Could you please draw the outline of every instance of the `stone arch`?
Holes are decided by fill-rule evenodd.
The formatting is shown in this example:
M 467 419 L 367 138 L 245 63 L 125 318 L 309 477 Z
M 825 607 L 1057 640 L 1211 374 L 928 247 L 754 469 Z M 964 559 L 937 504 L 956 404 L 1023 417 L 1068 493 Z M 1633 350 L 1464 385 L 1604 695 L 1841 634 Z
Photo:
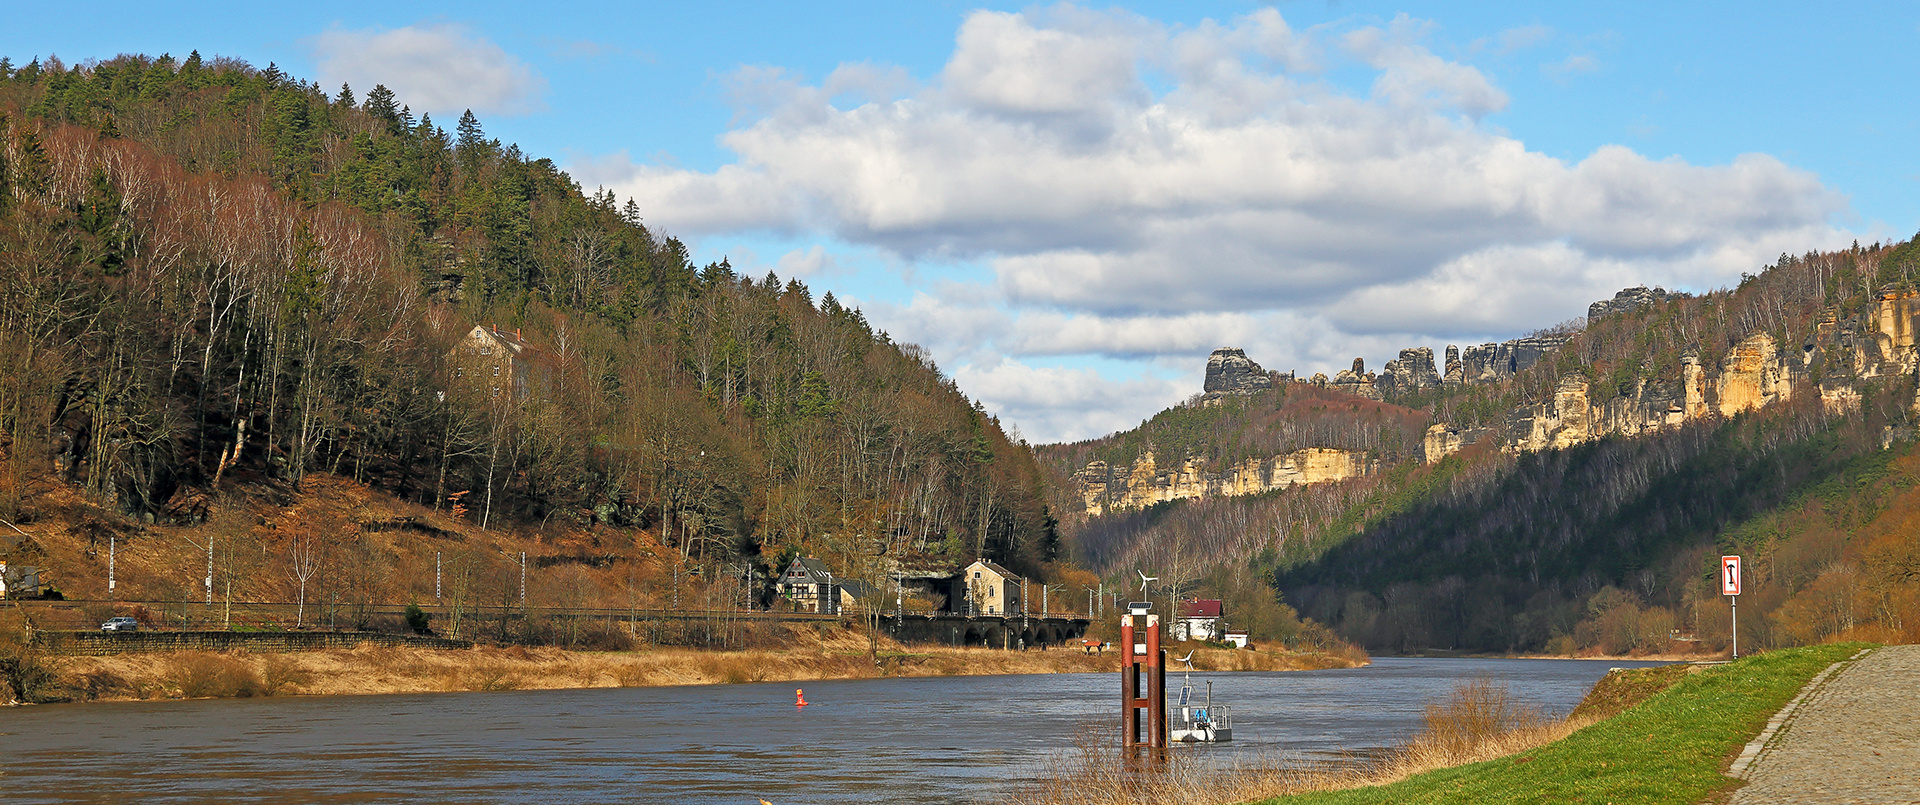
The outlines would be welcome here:
M 986 628 L 984 636 L 986 646 L 990 648 L 1002 649 L 1008 647 L 1008 631 L 1002 625 L 991 625 Z
M 972 625 L 968 625 L 964 633 L 961 645 L 970 647 L 975 646 L 984 645 L 986 641 L 986 635 L 979 627 Z

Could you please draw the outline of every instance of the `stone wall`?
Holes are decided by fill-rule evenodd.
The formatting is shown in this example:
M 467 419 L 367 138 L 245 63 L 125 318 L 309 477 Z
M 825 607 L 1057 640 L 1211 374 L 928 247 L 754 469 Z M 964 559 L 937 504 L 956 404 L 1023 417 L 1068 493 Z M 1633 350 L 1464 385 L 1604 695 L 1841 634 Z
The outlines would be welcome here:
M 170 631 L 106 632 L 90 631 L 40 631 L 35 634 L 35 643 L 54 653 L 72 656 L 98 656 L 129 653 L 187 651 L 224 651 L 239 650 L 280 653 L 353 647 L 365 643 L 383 647 L 401 646 L 440 649 L 472 649 L 472 641 L 370 632 L 270 632 Z

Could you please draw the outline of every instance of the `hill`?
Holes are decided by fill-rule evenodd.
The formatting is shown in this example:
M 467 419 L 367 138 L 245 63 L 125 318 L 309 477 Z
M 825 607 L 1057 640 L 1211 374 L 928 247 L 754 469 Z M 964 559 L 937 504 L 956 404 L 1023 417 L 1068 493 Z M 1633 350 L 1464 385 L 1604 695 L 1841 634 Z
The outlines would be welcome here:
M 552 163 L 490 138 L 470 112 L 449 132 L 397 105 L 384 87 L 330 93 L 282 72 L 193 53 L 186 58 L 130 56 L 78 64 L 0 62 L 0 515 L 30 533 L 41 520 L 81 509 L 61 502 L 69 490 L 117 527 L 199 527 L 262 498 L 293 506 L 312 489 L 349 481 L 441 517 L 526 541 L 583 533 L 615 564 L 638 564 L 656 550 L 713 578 L 728 563 L 767 569 L 801 553 L 826 557 L 850 579 L 986 556 L 1027 573 L 1047 574 L 1056 541 L 1037 464 L 917 348 L 875 330 L 858 311 L 797 281 L 739 276 L 726 261 L 694 267 L 680 241 L 643 225 L 643 211 L 604 192 L 586 192 Z M 507 394 L 469 374 L 471 338 L 508 332 L 525 349 L 534 381 Z M 105 576 L 92 553 L 53 562 L 60 585 L 73 595 L 103 595 Z M 263 551 L 288 552 L 290 534 L 257 534 Z M 409 572 L 392 595 L 420 597 L 420 575 Z M 358 539 L 368 527 L 347 522 L 325 540 Z M 164 550 L 194 554 L 183 539 Z
M 1589 318 L 1509 343 L 1449 350 L 1444 372 L 1426 349 L 1408 350 L 1376 375 L 1361 367 L 1305 380 L 1264 372 L 1268 383 L 1243 383 L 1203 394 L 1125 434 L 1039 450 L 1063 490 L 1054 497 L 1076 555 L 1103 573 L 1143 567 L 1216 588 L 1228 577 L 1271 576 L 1298 610 L 1377 651 L 1657 651 L 1723 648 L 1727 639 L 1726 605 L 1713 588 L 1718 551 L 1746 553 L 1750 578 L 1742 635 L 1782 645 L 1841 636 L 1903 635 L 1915 618 L 1912 575 L 1888 555 L 1907 555 L 1911 541 L 1882 535 L 1898 502 L 1916 417 L 1916 246 L 1910 242 L 1783 257 L 1731 288 L 1695 296 L 1635 288 L 1593 305 Z M 1350 451 L 1349 471 L 1308 479 L 1273 471 L 1302 450 Z

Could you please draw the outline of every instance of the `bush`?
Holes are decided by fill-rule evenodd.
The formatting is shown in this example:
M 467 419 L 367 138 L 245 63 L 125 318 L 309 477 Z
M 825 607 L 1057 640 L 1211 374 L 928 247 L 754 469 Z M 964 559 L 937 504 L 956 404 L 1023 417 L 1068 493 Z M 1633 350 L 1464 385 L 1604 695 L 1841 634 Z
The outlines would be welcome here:
M 405 621 L 407 626 L 413 633 L 423 635 L 432 633 L 429 624 L 431 615 L 422 609 L 415 603 L 409 603 L 405 610 Z
M 51 700 L 58 669 L 56 660 L 41 649 L 12 637 L 0 638 L 0 683 L 4 683 L 6 696 L 10 701 L 28 703 Z
M 173 657 L 165 680 L 177 690 L 181 698 L 245 698 L 261 693 L 263 687 L 259 678 L 245 662 L 233 657 L 205 652 L 184 652 Z

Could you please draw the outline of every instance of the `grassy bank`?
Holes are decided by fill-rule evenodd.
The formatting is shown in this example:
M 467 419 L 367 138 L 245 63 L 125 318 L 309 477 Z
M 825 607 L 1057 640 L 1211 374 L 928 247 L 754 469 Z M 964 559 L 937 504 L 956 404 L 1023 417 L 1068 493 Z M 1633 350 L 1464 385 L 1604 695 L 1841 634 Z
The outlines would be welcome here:
M 1610 718 L 1575 731 L 1565 739 L 1504 758 L 1423 773 L 1389 785 L 1299 795 L 1266 800 L 1281 805 L 1345 805 L 1365 803 L 1545 802 L 1566 803 L 1696 803 L 1739 785 L 1722 771 L 1747 741 L 1818 672 L 1864 648 L 1864 644 L 1837 644 L 1777 651 L 1683 675 L 1669 687 Z M 1613 705 L 1596 702 L 1588 715 L 1597 715 Z
M 581 652 L 549 648 L 485 647 L 464 651 L 374 647 L 281 654 L 187 652 L 42 659 L 47 674 L 37 699 L 95 701 L 185 698 L 627 687 L 925 676 L 1106 672 L 1116 669 L 1117 658 L 1070 649 L 1017 651 L 882 644 L 878 653 L 870 652 L 867 636 L 849 631 L 818 632 L 800 628 L 786 647 L 733 652 L 661 647 L 629 652 Z M 1195 666 L 1204 670 L 1301 670 L 1351 665 L 1345 658 L 1200 648 L 1195 654 Z
M 1352 803 L 1695 803 L 1738 785 L 1721 773 L 1733 756 L 1815 673 L 1864 646 L 1852 644 L 1780 651 L 1720 667 L 1682 664 L 1640 669 L 1617 669 L 1601 680 L 1566 719 L 1551 719 L 1539 708 L 1512 698 L 1504 685 L 1485 679 L 1463 681 L 1446 699 L 1428 703 L 1420 732 L 1389 752 L 1343 764 L 1308 763 L 1292 757 L 1251 757 L 1220 765 L 1201 753 L 1177 750 L 1151 775 L 1125 771 L 1109 727 L 1091 724 L 1074 748 L 1057 756 L 1045 785 L 1015 801 L 1023 805 L 1223 805 L 1234 802 L 1267 805 L 1348 805 Z

